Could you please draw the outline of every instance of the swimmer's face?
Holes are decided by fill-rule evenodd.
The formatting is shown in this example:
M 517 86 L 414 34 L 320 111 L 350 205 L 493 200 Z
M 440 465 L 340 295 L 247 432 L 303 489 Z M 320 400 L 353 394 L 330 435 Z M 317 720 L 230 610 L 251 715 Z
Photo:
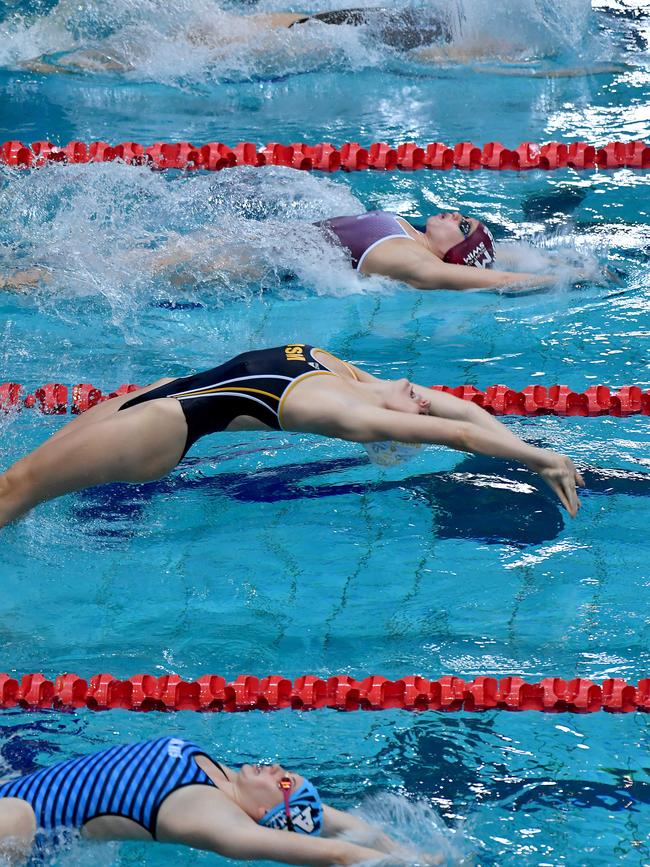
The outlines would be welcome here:
M 404 378 L 385 382 L 384 404 L 387 409 L 414 414 L 428 414 L 430 406 L 430 400 L 420 393 L 417 387 L 412 384 L 408 379 Z
M 478 227 L 479 221 L 474 218 L 467 217 L 457 212 L 442 212 L 428 218 L 426 224 L 426 237 L 433 252 L 442 259 L 450 249 L 461 242 Z
M 244 765 L 240 768 L 237 778 L 237 798 L 240 805 L 256 822 L 270 809 L 283 802 L 283 795 L 278 783 L 282 778 L 287 777 L 292 781 L 291 793 L 296 791 L 304 784 L 304 779 L 301 775 L 288 771 L 278 764 L 268 765 Z

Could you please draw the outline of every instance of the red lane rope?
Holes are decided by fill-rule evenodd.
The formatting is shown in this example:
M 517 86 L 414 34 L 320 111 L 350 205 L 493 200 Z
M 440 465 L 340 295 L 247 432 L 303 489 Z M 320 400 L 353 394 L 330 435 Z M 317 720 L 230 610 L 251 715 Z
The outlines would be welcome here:
M 481 147 L 469 142 L 460 142 L 451 146 L 438 142 L 422 145 L 410 142 L 393 147 L 383 142 L 375 142 L 364 148 L 355 142 L 344 143 L 338 148 L 329 143 L 269 143 L 259 149 L 255 143 L 241 142 L 233 147 L 216 141 L 197 146 L 187 142 L 157 142 L 147 147 L 132 141 L 113 145 L 99 141 L 87 143 L 74 140 L 61 148 L 49 141 L 38 141 L 28 145 L 16 140 L 0 143 L 0 163 L 23 168 L 40 166 L 48 162 L 83 163 L 119 160 L 129 164 L 148 165 L 157 169 L 202 169 L 215 171 L 238 165 L 279 165 L 304 170 L 332 171 L 450 169 L 473 170 L 483 168 L 496 170 L 557 169 L 569 167 L 577 169 L 650 168 L 650 145 L 642 141 L 611 142 L 599 148 L 582 141 L 566 143 L 552 142 L 542 144 L 524 142 L 514 149 L 508 149 L 498 142 L 490 142 Z
M 504 385 L 491 385 L 484 392 L 469 384 L 454 387 L 435 385 L 430 387 L 475 403 L 496 415 L 511 415 L 530 416 L 545 415 L 568 416 L 609 416 L 650 415 L 650 391 L 637 386 L 623 386 L 613 393 L 607 386 L 593 385 L 583 392 L 575 392 L 565 385 L 530 385 L 519 392 Z M 15 411 L 25 408 L 35 408 L 46 414 L 78 414 L 101 402 L 136 390 L 139 386 L 126 383 L 108 394 L 102 394 L 101 390 L 89 383 L 82 383 L 72 386 L 70 400 L 68 387 L 60 383 L 48 383 L 25 395 L 20 384 L 12 382 L 0 383 L 0 410 Z
M 614 713 L 650 712 L 650 678 L 641 679 L 636 686 L 620 678 L 607 679 L 600 683 L 581 678 L 569 680 L 553 677 L 529 684 L 520 677 L 495 678 L 482 676 L 468 681 L 450 675 L 433 681 L 416 675 L 392 681 L 380 676 L 370 676 L 359 682 L 345 675 L 322 678 L 306 675 L 290 680 L 276 675 L 260 678 L 242 674 L 229 683 L 220 675 L 205 675 L 194 681 L 186 681 L 174 674 L 157 677 L 143 673 L 122 681 L 106 673 L 95 675 L 88 681 L 72 673 L 61 674 L 51 681 L 38 673 L 24 675 L 20 680 L 0 673 L 0 708 L 59 709 L 84 707 L 93 710 L 126 709 L 144 711 L 188 710 L 238 712 L 252 710 L 311 710 L 327 707 L 345 711 L 390 709 L 450 711 L 533 710 L 548 712 L 592 713 L 601 710 Z

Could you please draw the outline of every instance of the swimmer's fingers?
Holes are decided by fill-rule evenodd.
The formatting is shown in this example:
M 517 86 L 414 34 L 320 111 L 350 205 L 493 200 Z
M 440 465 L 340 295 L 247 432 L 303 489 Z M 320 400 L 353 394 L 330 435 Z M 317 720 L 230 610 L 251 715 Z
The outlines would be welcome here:
M 571 517 L 575 517 L 580 506 L 576 488 L 577 478 L 577 472 L 572 462 L 568 457 L 561 455 L 555 455 L 552 464 L 542 469 L 540 473 L 542 477 L 554 492 Z

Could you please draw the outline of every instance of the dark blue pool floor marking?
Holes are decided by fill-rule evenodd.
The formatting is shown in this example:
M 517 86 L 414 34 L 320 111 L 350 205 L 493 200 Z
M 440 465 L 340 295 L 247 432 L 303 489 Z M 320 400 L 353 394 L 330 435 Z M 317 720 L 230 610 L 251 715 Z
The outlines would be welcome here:
M 366 457 L 352 457 L 304 464 L 298 463 L 250 473 L 219 473 L 214 476 L 189 479 L 170 477 L 151 483 L 139 485 L 116 484 L 89 489 L 74 496 L 72 508 L 78 521 L 87 522 L 99 519 L 103 526 L 92 528 L 95 534 L 111 537 L 128 538 L 138 533 L 138 524 L 150 502 L 161 495 L 168 495 L 177 489 L 205 491 L 206 496 L 221 495 L 243 503 L 268 503 L 317 499 L 329 497 L 388 493 L 394 491 L 436 510 L 437 537 L 466 539 L 490 543 L 520 546 L 536 545 L 555 539 L 564 527 L 563 512 L 539 477 L 513 463 L 501 462 L 496 470 L 494 461 L 480 456 L 468 456 L 450 472 L 425 474 L 394 480 L 325 483 L 321 485 L 306 485 L 308 479 L 343 471 L 367 467 Z M 650 475 L 626 471 L 592 470 L 584 471 L 586 486 L 579 494 L 584 498 L 595 495 L 650 496 Z M 494 478 L 497 471 L 500 479 L 529 485 L 535 490 L 524 492 L 477 482 L 479 478 Z

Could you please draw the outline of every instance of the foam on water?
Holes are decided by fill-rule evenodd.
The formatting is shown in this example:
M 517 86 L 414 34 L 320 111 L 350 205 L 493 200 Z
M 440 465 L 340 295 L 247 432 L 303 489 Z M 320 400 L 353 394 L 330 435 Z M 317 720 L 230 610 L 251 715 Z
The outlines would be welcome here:
M 39 302 L 82 296 L 103 297 L 110 306 L 115 321 L 123 321 L 141 304 L 162 293 L 174 299 L 196 290 L 213 305 L 238 297 L 253 297 L 263 285 L 281 292 L 296 293 L 293 285 L 282 280 L 288 273 L 317 292 L 351 293 L 361 291 L 362 282 L 350 267 L 344 251 L 328 243 L 322 233 L 310 224 L 335 214 L 364 212 L 362 206 L 345 185 L 311 175 L 273 167 L 260 169 L 244 167 L 219 174 L 170 178 L 147 170 L 113 163 L 87 166 L 48 166 L 28 176 L 5 169 L 0 173 L 0 205 L 4 214 L 4 229 L 0 254 L 0 267 L 5 274 L 36 267 L 44 272 Z
M 407 864 L 424 864 L 426 856 L 441 857 L 441 864 L 458 867 L 472 863 L 472 845 L 469 839 L 459 830 L 449 827 L 440 817 L 430 804 L 422 800 L 410 800 L 402 794 L 382 792 L 366 799 L 357 810 L 361 817 L 403 845 L 400 854 Z M 357 835 L 349 835 L 352 840 L 372 846 L 372 839 L 366 840 Z

